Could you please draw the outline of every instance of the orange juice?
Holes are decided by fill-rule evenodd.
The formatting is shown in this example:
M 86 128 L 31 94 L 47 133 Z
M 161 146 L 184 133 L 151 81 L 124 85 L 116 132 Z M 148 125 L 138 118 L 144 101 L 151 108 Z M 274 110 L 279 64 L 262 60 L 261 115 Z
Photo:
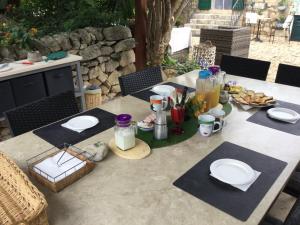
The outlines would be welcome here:
M 213 89 L 207 92 L 199 92 L 201 91 L 196 92 L 196 99 L 199 101 L 205 101 L 206 103 L 206 107 L 203 109 L 205 113 L 206 112 L 212 108 L 216 107 L 217 106 L 219 102 L 220 92 L 220 85 L 216 85 Z
M 217 76 L 213 75 L 210 71 L 206 70 L 203 70 L 199 72 L 199 76 L 196 82 L 196 96 L 195 96 L 198 102 L 200 101 L 204 101 L 206 102 L 205 106 L 206 107 L 202 109 L 205 113 L 206 112 L 212 108 L 216 107 L 218 105 L 219 101 L 221 84 L 218 80 Z

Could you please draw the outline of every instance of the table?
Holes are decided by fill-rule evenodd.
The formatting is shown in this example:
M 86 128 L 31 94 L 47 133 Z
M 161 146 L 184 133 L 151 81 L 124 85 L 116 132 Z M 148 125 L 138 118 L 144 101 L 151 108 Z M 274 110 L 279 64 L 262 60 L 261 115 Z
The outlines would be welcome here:
M 111 154 L 102 162 L 92 172 L 58 194 L 52 193 L 34 182 L 45 195 L 49 205 L 49 220 L 52 225 L 64 225 L 68 224 L 77 225 L 99 224 L 104 225 L 151 225 L 155 224 L 174 225 L 257 225 L 265 214 L 282 189 L 298 163 L 300 156 L 299 148 L 300 144 L 299 137 L 257 125 L 245 120 L 256 111 L 243 111 L 234 107 L 232 113 L 226 118 L 227 124 L 222 133 L 217 134 L 209 138 L 202 137 L 197 134 L 190 139 L 174 146 L 154 149 L 150 156 L 142 160 L 126 160 Z M 242 222 L 175 187 L 172 183 L 195 164 L 211 152 L 225 140 L 256 151 L 288 162 L 287 166 L 252 214 L 246 222 Z M 26 169 L 26 159 L 52 147 L 51 145 L 33 134 L 29 132 L 1 143 L 0 149 L 14 159 L 21 168 Z M 300 88 L 293 87 L 240 77 L 228 76 L 228 80 L 235 80 L 240 84 L 258 91 L 263 91 L 267 94 L 272 94 L 278 99 L 300 104 Z M 131 113 L 136 120 L 143 119 L 149 112 L 149 103 L 130 96 L 125 96 L 104 104 L 101 108 L 116 114 L 123 113 Z M 113 134 L 113 129 L 109 129 L 90 138 L 78 144 L 79 148 L 100 140 L 109 141 Z M 197 75 L 197 70 L 171 80 L 194 88 Z
M 258 16 L 258 20 L 257 31 L 255 38 L 252 39 L 259 42 L 262 42 L 261 38 L 260 40 L 261 27 L 261 23 L 267 21 L 271 20 L 271 18 L 266 18 L 262 16 Z

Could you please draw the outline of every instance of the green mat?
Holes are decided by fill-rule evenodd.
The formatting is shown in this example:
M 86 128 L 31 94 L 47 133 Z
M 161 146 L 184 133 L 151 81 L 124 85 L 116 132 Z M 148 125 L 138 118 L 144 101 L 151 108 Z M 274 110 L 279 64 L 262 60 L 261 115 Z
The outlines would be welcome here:
M 172 122 L 170 117 L 166 118 L 169 120 L 167 122 L 169 131 L 168 134 L 168 138 L 164 140 L 158 140 L 154 139 L 153 131 L 146 132 L 144 131 L 138 130 L 138 135 L 137 133 L 136 137 L 144 141 L 149 145 L 151 149 L 169 146 L 182 142 L 190 138 L 195 135 L 198 131 L 198 122 L 197 118 L 191 116 L 180 126 L 184 129 L 184 133 L 181 135 L 176 135 L 171 132 L 171 129 L 175 126 Z M 223 109 L 225 112 L 227 117 L 227 115 L 232 111 L 232 107 L 231 104 L 227 103 L 227 104 L 223 105 Z

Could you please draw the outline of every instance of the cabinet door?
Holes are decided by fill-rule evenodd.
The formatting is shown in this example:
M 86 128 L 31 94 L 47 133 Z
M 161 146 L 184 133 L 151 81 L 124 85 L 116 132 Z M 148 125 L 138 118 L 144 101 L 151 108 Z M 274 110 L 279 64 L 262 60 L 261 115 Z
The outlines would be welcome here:
M 12 79 L 11 82 L 15 98 L 16 105 L 18 106 L 38 100 L 44 97 L 46 97 L 46 91 L 44 82 L 43 75 L 42 73 L 38 73 L 36 74 L 35 74 L 23 77 Z
M 11 109 L 15 107 L 15 104 L 12 89 L 10 84 L 9 81 L 3 81 L 5 82 L 0 82 L 0 117 L 2 117 L 4 112 Z
M 61 68 L 48 71 L 45 72 L 45 77 L 48 94 L 50 96 L 65 92 L 67 91 L 74 90 L 73 80 L 72 76 L 72 72 L 71 67 L 63 67 L 65 68 Z

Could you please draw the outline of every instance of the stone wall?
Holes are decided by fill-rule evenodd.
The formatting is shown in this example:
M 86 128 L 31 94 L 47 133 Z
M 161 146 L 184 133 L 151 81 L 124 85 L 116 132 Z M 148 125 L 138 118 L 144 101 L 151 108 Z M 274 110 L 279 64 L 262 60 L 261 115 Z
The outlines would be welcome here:
M 40 39 L 40 42 L 48 48 L 40 49 L 44 54 L 50 51 L 52 52 L 62 50 L 68 51 L 69 53 L 79 55 L 83 57 L 81 64 L 81 72 L 83 77 L 84 85 L 96 84 L 101 87 L 104 99 L 115 97 L 120 92 L 120 88 L 118 78 L 120 76 L 135 72 L 136 69 L 134 64 L 135 60 L 135 54 L 133 50 L 135 46 L 135 40 L 132 36 L 130 29 L 123 26 L 113 26 L 115 27 L 101 28 L 87 27 L 83 29 L 79 29 L 69 33 L 63 33 L 50 36 L 46 36 Z M 75 86 L 77 85 L 76 77 L 76 73 L 75 69 L 73 73 Z
M 86 86 L 93 84 L 100 86 L 102 90 L 103 100 L 110 100 L 120 93 L 120 88 L 118 78 L 119 77 L 136 71 L 135 62 L 135 54 L 133 50 L 135 46 L 135 40 L 132 36 L 130 29 L 123 26 L 113 26 L 115 27 L 101 28 L 87 27 L 83 29 L 79 29 L 69 33 L 62 33 L 44 37 L 35 41 L 35 45 L 43 55 L 47 55 L 48 53 L 62 50 L 67 51 L 71 54 L 79 55 L 83 57 L 81 64 L 81 71 L 85 87 Z M 17 60 L 17 54 L 15 54 L 13 49 L 4 49 L 2 48 L 0 52 L 0 61 L 10 61 Z M 10 138 L 10 132 L 5 123 L 0 121 L 0 141 Z M 73 78 L 75 87 L 77 86 L 76 73 L 75 67 L 73 70 Z

